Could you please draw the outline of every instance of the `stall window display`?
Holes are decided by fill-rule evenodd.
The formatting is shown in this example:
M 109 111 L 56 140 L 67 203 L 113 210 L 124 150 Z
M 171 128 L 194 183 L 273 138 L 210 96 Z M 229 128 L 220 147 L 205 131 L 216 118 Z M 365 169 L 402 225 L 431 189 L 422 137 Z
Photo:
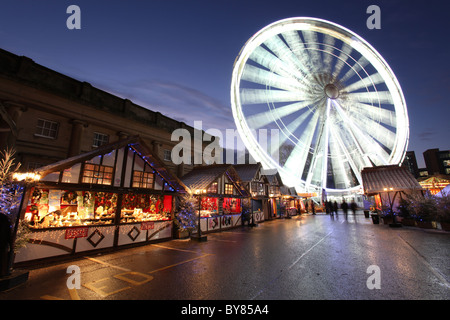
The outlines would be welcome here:
M 168 195 L 140 194 L 129 193 L 123 195 L 121 214 L 121 222 L 124 223 L 147 221 L 171 220 L 172 202 L 172 196 Z
M 237 198 L 224 198 L 223 203 L 223 213 L 226 214 L 233 214 L 240 213 L 241 211 L 241 199 Z
M 216 197 L 202 197 L 201 200 L 201 217 L 210 217 L 218 214 L 218 198 Z
M 77 226 L 83 226 L 95 224 L 113 224 L 117 203 L 117 194 L 104 192 L 80 191 L 52 189 L 33 187 L 31 194 L 25 213 L 25 220 L 29 221 L 31 227 L 38 228 L 66 227 Z

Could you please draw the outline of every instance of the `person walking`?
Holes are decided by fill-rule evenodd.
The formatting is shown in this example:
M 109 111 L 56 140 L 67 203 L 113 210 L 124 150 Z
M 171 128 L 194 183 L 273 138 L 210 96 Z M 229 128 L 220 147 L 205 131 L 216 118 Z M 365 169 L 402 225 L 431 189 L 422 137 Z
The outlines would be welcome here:
M 336 215 L 338 214 L 338 205 L 336 201 L 334 201 L 333 204 L 333 210 Z
M 343 210 L 345 218 L 347 218 L 348 210 L 348 205 L 345 200 L 344 198 L 343 201 L 341 205 L 341 209 Z
M 357 206 L 357 205 L 353 199 L 350 205 L 350 207 L 354 216 L 356 214 Z
M 311 200 L 311 205 L 312 215 L 313 215 L 317 214 L 315 212 L 315 206 L 313 200 Z

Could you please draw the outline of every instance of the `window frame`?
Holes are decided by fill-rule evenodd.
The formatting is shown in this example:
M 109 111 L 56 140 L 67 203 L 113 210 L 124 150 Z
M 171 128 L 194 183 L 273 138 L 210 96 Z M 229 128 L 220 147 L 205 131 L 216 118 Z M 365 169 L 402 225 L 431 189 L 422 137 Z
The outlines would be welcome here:
M 36 128 L 35 126 L 36 132 L 35 130 L 34 136 L 51 139 L 58 139 L 59 127 L 60 126 L 59 122 L 51 120 L 40 118 L 38 118 L 37 121 Z M 42 121 L 42 127 L 38 124 Z M 49 134 L 44 134 L 47 129 L 48 133 Z M 50 127 L 46 127 L 46 125 L 50 125 Z M 53 128 L 53 125 L 55 125 L 55 128 Z M 54 133 L 54 135 L 53 135 L 49 133 Z
M 131 185 L 133 188 L 137 188 L 154 189 L 155 183 L 155 176 L 154 172 L 148 172 L 136 170 L 133 170 Z M 151 186 L 149 186 L 149 176 L 151 176 Z
M 101 146 L 109 143 L 109 135 L 107 134 L 102 133 L 98 132 L 94 132 L 93 142 L 92 147 L 97 148 Z M 106 141 L 105 139 L 99 139 L 99 137 L 104 138 L 106 137 Z M 100 144 L 96 144 L 96 142 L 100 142 Z

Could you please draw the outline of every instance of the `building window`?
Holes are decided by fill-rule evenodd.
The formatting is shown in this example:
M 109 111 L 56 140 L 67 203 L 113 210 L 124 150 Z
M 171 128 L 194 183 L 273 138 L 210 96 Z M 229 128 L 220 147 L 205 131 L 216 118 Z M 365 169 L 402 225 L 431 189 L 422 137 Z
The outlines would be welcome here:
M 82 183 L 96 184 L 111 185 L 112 183 L 113 171 L 113 167 L 106 166 L 86 163 L 84 169 L 82 179 Z
M 164 161 L 172 161 L 171 156 L 171 151 L 166 149 L 164 151 Z
M 154 178 L 154 174 L 150 172 L 134 171 L 133 174 L 133 178 L 132 187 L 141 188 L 146 188 L 153 189 Z
M 56 139 L 58 131 L 59 123 L 57 122 L 52 121 L 43 119 L 38 119 L 35 135 L 41 137 Z
M 233 185 L 228 183 L 225 183 L 225 194 L 233 194 Z
M 422 176 L 428 176 L 428 171 L 424 170 L 425 171 L 420 171 L 419 175 Z
M 93 147 L 98 147 L 102 145 L 110 143 L 109 142 L 109 135 L 96 132 L 94 132 Z
M 217 182 L 213 182 L 208 188 L 207 193 L 217 194 L 218 192 L 218 184 Z

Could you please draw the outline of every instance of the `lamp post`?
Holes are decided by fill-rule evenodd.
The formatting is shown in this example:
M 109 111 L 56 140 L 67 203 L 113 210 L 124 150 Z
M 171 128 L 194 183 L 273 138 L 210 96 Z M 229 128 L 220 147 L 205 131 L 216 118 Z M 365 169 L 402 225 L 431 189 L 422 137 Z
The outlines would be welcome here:
M 207 241 L 207 236 L 205 235 L 202 236 L 201 231 L 200 220 L 201 222 L 201 197 L 202 193 L 206 193 L 206 190 L 201 190 L 197 189 L 196 191 L 195 189 L 195 193 L 198 198 L 198 225 L 197 234 L 195 235 L 191 235 L 191 239 L 197 241 L 202 242 Z

